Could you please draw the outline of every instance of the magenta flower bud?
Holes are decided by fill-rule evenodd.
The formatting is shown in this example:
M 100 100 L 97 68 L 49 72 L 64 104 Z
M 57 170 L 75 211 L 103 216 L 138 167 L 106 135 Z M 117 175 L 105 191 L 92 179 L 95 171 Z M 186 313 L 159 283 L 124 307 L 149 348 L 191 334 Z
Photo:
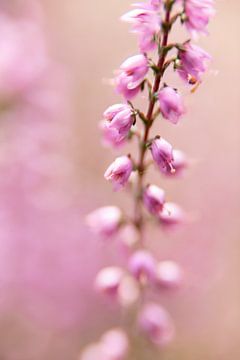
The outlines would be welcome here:
M 141 85 L 148 71 L 148 63 L 147 59 L 143 54 L 139 54 L 131 57 L 124 61 L 120 67 L 119 73 L 116 79 L 116 88 L 117 92 L 123 95 L 127 100 L 133 99 L 141 89 Z
M 156 281 L 157 285 L 161 288 L 172 289 L 178 288 L 182 284 L 183 276 L 182 270 L 176 262 L 170 261 L 163 261 L 158 263 L 157 268 Z
M 123 271 L 121 268 L 117 267 L 109 267 L 102 269 L 98 274 L 95 281 L 95 287 L 98 292 L 105 294 L 109 296 L 113 296 L 113 297 L 117 295 L 118 289 L 120 285 L 120 283 L 123 277 Z
M 199 47 L 188 42 L 184 46 L 184 50 L 180 50 L 179 53 L 180 64 L 178 67 L 178 72 L 181 78 L 191 84 L 195 84 L 196 82 L 200 81 L 203 74 L 207 69 L 207 65 L 211 58 L 209 54 Z
M 215 13 L 214 5 L 214 1 L 212 0 L 186 0 L 185 3 L 185 10 L 186 16 L 187 18 L 185 23 L 187 28 L 192 35 L 194 36 L 198 33 L 202 33 L 207 34 L 207 32 L 206 28 L 208 24 L 210 19 Z
M 147 208 L 149 212 L 155 215 L 158 215 L 159 212 L 162 211 L 164 203 L 165 203 L 165 191 L 155 185 L 150 185 L 148 186 L 147 186 L 144 192 L 143 199 L 145 207 Z
M 160 30 L 160 18 L 159 14 L 155 11 L 155 7 L 150 4 L 143 4 L 139 3 L 141 4 L 136 4 L 136 6 L 140 6 L 142 8 L 137 8 L 130 11 L 122 16 L 121 19 L 126 22 L 132 24 L 133 32 L 138 34 L 139 38 L 139 45 L 141 52 L 146 52 L 151 50 L 156 47 L 156 43 L 154 39 Z
M 184 114 L 185 110 L 181 96 L 179 95 L 177 91 L 170 87 L 166 86 L 159 92 L 158 97 L 160 106 L 160 110 L 164 118 L 168 120 L 174 124 L 177 124 L 181 116 Z
M 147 251 L 145 250 L 138 250 L 130 258 L 128 266 L 129 270 L 135 278 L 139 281 L 153 281 L 156 275 L 156 262 L 152 255 Z
M 169 203 L 165 203 L 163 208 L 162 212 L 159 213 L 159 218 L 162 224 L 168 226 L 172 226 L 177 225 L 183 223 L 184 219 L 184 215 L 183 211 L 177 204 L 168 202 Z
M 92 230 L 94 232 L 98 234 L 106 237 L 110 237 L 115 234 L 118 230 L 120 226 L 122 219 L 122 214 L 121 210 L 117 207 L 113 206 L 107 206 L 95 210 L 86 217 L 86 221 L 88 225 Z
M 130 176 L 133 169 L 133 165 L 131 160 L 130 157 L 126 156 L 123 156 L 116 158 L 114 162 L 109 166 L 104 175 L 105 179 L 108 181 L 112 182 L 113 186 L 115 190 L 119 190 L 120 188 L 124 187 L 128 180 Z
M 186 156 L 182 151 L 175 149 L 173 149 L 173 158 L 172 165 L 174 169 L 174 172 L 168 170 L 170 169 L 166 168 L 161 172 L 168 176 L 173 176 L 173 177 L 182 175 L 184 171 L 188 166 L 189 165 L 188 160 Z
M 105 120 L 102 125 L 103 134 L 104 138 L 104 142 L 109 145 L 116 147 L 122 144 L 127 136 L 134 121 L 132 110 L 130 106 L 126 104 L 116 104 L 111 106 L 104 112 L 103 116 Z
M 166 172 L 174 172 L 174 169 L 172 164 L 173 160 L 173 149 L 171 144 L 161 137 L 156 139 L 152 142 L 151 146 L 151 150 L 153 159 L 158 166 L 161 171 Z
M 102 350 L 102 351 L 105 355 L 105 359 L 108 360 L 123 360 L 127 357 L 129 349 L 129 343 L 128 338 L 126 334 L 122 329 L 118 328 L 110 330 L 103 335 L 100 342 Z
M 144 306 L 140 314 L 138 322 L 140 328 L 145 334 L 154 344 L 159 346 L 163 346 L 169 343 L 173 338 L 175 333 L 173 324 L 169 314 L 166 310 L 159 305 L 153 303 L 149 303 Z

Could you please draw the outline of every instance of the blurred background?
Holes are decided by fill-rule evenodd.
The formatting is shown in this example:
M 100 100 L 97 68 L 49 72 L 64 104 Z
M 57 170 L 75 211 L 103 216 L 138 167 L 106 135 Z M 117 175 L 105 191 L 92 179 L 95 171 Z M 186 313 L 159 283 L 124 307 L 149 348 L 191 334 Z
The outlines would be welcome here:
M 0 281 L 0 360 L 77 360 L 83 346 L 98 339 L 102 332 L 119 323 L 119 308 L 105 302 L 94 293 L 92 286 L 96 272 L 104 265 L 112 265 L 122 261 L 114 243 L 107 245 L 88 232 L 84 223 L 85 215 L 97 207 L 117 204 L 127 208 L 131 203 L 128 195 L 113 192 L 103 178 L 103 172 L 117 154 L 102 147 L 98 124 L 106 107 L 120 100 L 108 82 L 113 76 L 114 71 L 125 58 L 137 52 L 136 38 L 128 33 L 129 28 L 119 21 L 119 17 L 129 9 L 130 0 L 83 1 L 73 0 L 43 0 L 38 3 L 26 0 L 0 0 L 0 100 Z M 194 221 L 179 231 L 173 233 L 155 232 L 149 233 L 149 244 L 161 259 L 170 258 L 179 262 L 185 270 L 186 276 L 184 287 L 177 293 L 159 295 L 159 301 L 164 304 L 176 321 L 177 339 L 160 354 L 162 360 L 223 360 L 240 358 L 239 336 L 240 332 L 240 224 L 239 220 L 240 206 L 240 124 L 239 67 L 240 59 L 239 41 L 240 27 L 239 19 L 240 5 L 238 0 L 216 0 L 217 13 L 210 27 L 210 35 L 199 42 L 214 57 L 211 67 L 202 84 L 194 95 L 184 90 L 188 107 L 188 114 L 176 128 L 165 122 L 160 124 L 162 134 L 172 143 L 186 152 L 194 163 L 184 179 L 167 181 L 152 174 L 152 180 L 166 188 L 169 199 L 177 202 L 193 215 Z M 15 61 L 8 62 L 13 53 Z M 178 83 L 173 76 L 170 81 Z

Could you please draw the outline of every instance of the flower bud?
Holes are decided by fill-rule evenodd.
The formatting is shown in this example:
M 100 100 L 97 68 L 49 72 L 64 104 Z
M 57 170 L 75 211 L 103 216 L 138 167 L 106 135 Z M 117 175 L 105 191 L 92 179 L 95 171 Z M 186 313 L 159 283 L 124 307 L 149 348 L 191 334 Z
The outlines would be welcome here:
M 177 91 L 170 87 L 166 86 L 159 92 L 158 97 L 160 106 L 160 110 L 164 118 L 168 120 L 174 124 L 177 124 L 181 116 L 184 114 L 185 110 L 181 96 L 179 95 Z
M 116 296 L 118 292 L 118 289 L 120 285 L 120 283 L 123 277 L 123 271 L 121 268 L 117 267 L 109 267 L 102 269 L 98 274 L 95 281 L 95 289 L 101 293 L 111 296 Z
M 178 264 L 176 262 L 170 261 L 160 261 L 157 266 L 156 277 L 156 281 L 157 285 L 161 288 L 172 289 L 178 288 L 182 283 L 183 276 L 182 271 Z
M 145 207 L 146 207 L 151 214 L 156 215 L 161 211 L 162 211 L 165 200 L 165 191 L 155 185 L 148 185 L 145 190 L 144 192 L 143 199 Z
M 156 262 L 152 255 L 147 251 L 145 250 L 137 250 L 131 257 L 128 264 L 129 270 L 135 278 L 139 281 L 144 283 L 147 281 L 152 281 L 155 279 L 156 273 Z
M 116 158 L 114 162 L 109 166 L 104 175 L 105 179 L 108 181 L 112 182 L 113 186 L 115 190 L 118 190 L 123 187 L 127 182 L 133 169 L 133 165 L 131 159 L 127 156 L 121 156 L 117 158 Z
M 86 221 L 88 225 L 92 230 L 94 232 L 98 234 L 106 237 L 110 237 L 115 234 L 118 230 L 120 226 L 122 218 L 122 214 L 120 209 L 118 207 L 112 206 L 107 206 L 95 210 L 86 217 Z
M 151 341 L 155 344 L 159 346 L 163 346 L 169 343 L 173 339 L 174 335 L 174 327 L 171 319 L 169 315 L 166 310 L 159 305 L 153 303 L 149 303 L 144 306 L 140 314 L 138 322 L 141 329 L 149 339 Z
M 151 146 L 151 150 L 153 159 L 158 166 L 161 171 L 166 172 L 174 172 L 174 169 L 172 164 L 173 160 L 173 150 L 172 145 L 165 140 L 161 137 L 156 139 L 152 142 Z
M 117 92 L 121 94 L 128 100 L 129 100 L 136 96 L 141 89 L 141 85 L 148 71 L 148 64 L 147 60 L 145 56 L 141 54 L 130 57 L 122 63 L 121 67 L 120 65 L 120 70 L 118 75 L 116 79 L 116 88 Z

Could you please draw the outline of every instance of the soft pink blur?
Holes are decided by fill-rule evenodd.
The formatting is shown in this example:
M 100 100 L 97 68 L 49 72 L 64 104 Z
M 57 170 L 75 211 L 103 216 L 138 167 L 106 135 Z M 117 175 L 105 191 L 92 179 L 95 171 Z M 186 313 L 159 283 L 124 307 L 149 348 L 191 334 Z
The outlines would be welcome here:
M 99 206 L 118 205 L 127 208 L 133 205 L 126 194 L 114 192 L 102 175 L 119 151 L 114 154 L 102 147 L 98 125 L 104 109 L 121 99 L 108 83 L 123 60 L 137 51 L 136 37 L 128 33 L 128 27 L 119 21 L 119 17 L 129 9 L 130 1 L 122 0 L 88 1 L 60 0 L 42 0 L 43 13 L 26 6 L 25 14 L 44 27 L 50 53 L 46 73 L 9 112 L 8 106 L 1 117 L 0 242 L 0 303 L 1 323 L 0 358 L 4 360 L 76 360 L 81 348 L 91 341 L 95 341 L 111 326 L 119 326 L 120 311 L 94 294 L 93 283 L 95 275 L 102 266 L 111 266 L 123 261 L 114 244 L 105 244 L 90 234 L 84 223 L 84 215 Z M 163 354 L 163 359 L 206 360 L 238 359 L 240 355 L 238 341 L 240 329 L 240 281 L 239 237 L 240 233 L 238 214 L 240 210 L 240 164 L 239 160 L 240 142 L 239 72 L 240 52 L 238 47 L 240 27 L 238 17 L 240 5 L 238 0 L 218 0 L 217 13 L 210 27 L 210 36 L 201 40 L 201 44 L 214 58 L 210 71 L 194 95 L 185 90 L 188 113 L 176 128 L 164 120 L 157 126 L 163 136 L 190 156 L 192 164 L 186 175 L 179 179 L 167 179 L 153 175 L 154 183 L 166 189 L 167 200 L 179 203 L 190 215 L 189 225 L 172 233 L 155 231 L 148 234 L 151 248 L 159 254 L 159 260 L 176 260 L 185 271 L 184 288 L 174 294 L 160 293 L 159 299 L 177 323 L 177 339 Z M 22 10 L 23 0 L 12 0 Z M 3 0 L 2 5 L 11 3 Z

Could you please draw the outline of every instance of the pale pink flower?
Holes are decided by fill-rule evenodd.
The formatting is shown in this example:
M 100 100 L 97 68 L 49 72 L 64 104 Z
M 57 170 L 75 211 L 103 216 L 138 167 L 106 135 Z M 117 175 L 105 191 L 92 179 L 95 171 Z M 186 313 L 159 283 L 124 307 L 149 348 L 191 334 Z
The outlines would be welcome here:
M 207 34 L 207 27 L 210 19 L 215 13 L 214 5 L 214 1 L 212 0 L 186 0 L 185 3 L 185 14 L 186 12 L 187 19 L 185 23 L 187 28 L 192 35 L 196 37 L 197 33 L 202 33 Z
M 174 177 L 181 176 L 188 166 L 189 164 L 188 160 L 185 154 L 181 150 L 173 149 L 173 158 L 172 165 L 174 169 L 174 172 L 172 171 L 168 168 L 162 169 L 162 173 L 168 176 Z
M 154 279 L 156 275 L 156 261 L 150 252 L 149 252 L 145 250 L 138 250 L 133 254 L 129 260 L 129 262 L 128 266 L 129 270 L 135 278 L 141 282 L 150 281 L 154 280 Z
M 164 190 L 155 185 L 148 185 L 145 190 L 144 192 L 143 199 L 145 205 L 149 212 L 155 215 L 157 215 L 162 209 L 165 202 L 165 194 Z
M 176 204 L 175 203 L 167 202 L 164 206 L 162 211 L 159 214 L 159 218 L 162 224 L 166 226 L 172 226 L 180 224 L 184 221 L 184 213 L 182 209 Z
M 142 54 L 137 55 L 133 56 L 124 61 L 120 67 L 119 75 L 116 78 L 116 88 L 117 92 L 121 94 L 128 100 L 136 96 L 139 91 L 140 91 L 142 82 L 143 82 L 148 71 L 148 62 L 146 57 Z
M 117 267 L 108 267 L 103 269 L 102 269 L 98 274 L 95 281 L 95 287 L 97 291 L 104 294 L 115 297 L 117 295 L 119 286 L 121 281 L 123 277 L 123 271 L 121 268 Z
M 166 86 L 159 92 L 158 97 L 160 106 L 160 110 L 164 118 L 168 120 L 174 124 L 177 124 L 181 116 L 184 114 L 185 110 L 182 98 L 177 91 L 170 87 Z
M 169 314 L 163 307 L 154 303 L 147 303 L 143 308 L 139 316 L 139 321 L 138 319 L 140 329 L 144 332 L 147 337 L 155 344 L 159 346 L 163 346 L 169 343 L 173 338 L 175 333 L 173 324 Z
M 100 341 L 102 350 L 105 355 L 105 359 L 108 360 L 123 360 L 127 357 L 129 349 L 129 343 L 128 338 L 126 334 L 122 329 L 118 328 L 114 328 L 106 332 L 102 337 Z
M 186 81 L 191 84 L 195 84 L 198 81 L 200 81 L 202 76 L 207 69 L 208 63 L 211 59 L 211 56 L 201 48 L 195 45 L 188 42 L 184 46 L 184 50 L 179 50 L 179 57 L 180 63 L 178 67 L 178 72 L 182 79 Z
M 125 14 L 121 18 L 122 20 L 131 24 L 132 24 L 132 28 L 133 32 L 138 34 L 139 40 L 139 45 L 141 52 L 146 52 L 151 50 L 156 47 L 156 43 L 155 38 L 160 30 L 160 18 L 159 14 L 155 11 L 153 6 L 149 3 L 147 7 L 145 3 L 141 4 L 135 4 L 141 8 L 134 9 Z
M 104 112 L 103 116 L 105 121 L 102 123 L 102 127 L 104 139 L 104 144 L 110 145 L 116 147 L 122 144 L 127 136 L 133 124 L 134 120 L 132 110 L 130 106 L 126 104 L 116 104 L 111 106 Z
M 166 171 L 174 172 L 174 169 L 172 164 L 173 160 L 173 149 L 171 144 L 161 137 L 156 139 L 152 142 L 151 146 L 151 150 L 153 159 L 158 166 L 160 170 L 165 172 Z
M 118 190 L 125 186 L 130 176 L 133 169 L 133 167 L 132 160 L 127 156 L 121 156 L 116 158 L 114 162 L 109 166 L 104 175 L 105 179 L 108 181 L 112 182 L 113 186 L 115 190 Z
M 86 217 L 86 222 L 93 232 L 108 237 L 110 237 L 115 234 L 118 230 L 121 223 L 122 218 L 122 214 L 121 210 L 117 207 L 113 206 L 107 206 L 95 210 Z
M 162 261 L 157 264 L 156 278 L 156 284 L 161 288 L 173 289 L 177 288 L 182 284 L 183 276 L 182 270 L 176 262 L 172 261 Z

